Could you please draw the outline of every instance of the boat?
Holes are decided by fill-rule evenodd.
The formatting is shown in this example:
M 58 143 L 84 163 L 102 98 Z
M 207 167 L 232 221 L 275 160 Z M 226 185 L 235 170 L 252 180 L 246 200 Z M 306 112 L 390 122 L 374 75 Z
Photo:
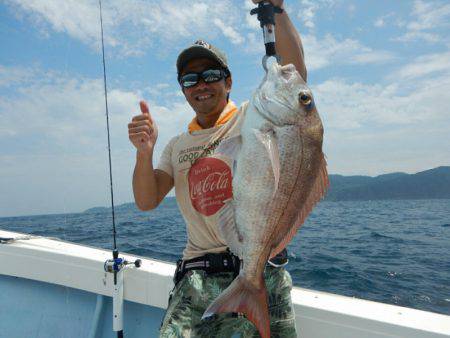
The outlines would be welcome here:
M 111 257 L 111 251 L 51 238 L 0 230 L 0 331 L 0 338 L 26 338 L 35 337 L 58 338 L 85 337 L 94 338 L 113 337 L 113 274 L 105 271 L 104 265 Z M 437 338 L 450 337 L 450 316 L 419 310 L 296 287 L 291 292 L 295 312 L 298 335 L 303 338 Z M 123 316 L 124 338 L 158 337 L 159 328 L 166 309 L 169 293 L 173 287 L 172 277 L 176 266 L 172 263 L 120 253 L 128 261 L 141 260 L 141 267 L 130 266 L 123 270 L 123 293 L 124 297 Z

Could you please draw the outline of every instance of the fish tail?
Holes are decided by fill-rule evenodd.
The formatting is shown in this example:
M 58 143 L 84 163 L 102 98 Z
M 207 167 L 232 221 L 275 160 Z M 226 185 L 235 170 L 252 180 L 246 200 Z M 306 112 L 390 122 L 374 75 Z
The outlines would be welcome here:
M 270 321 L 268 309 L 267 293 L 263 277 L 262 275 L 259 285 L 259 288 L 254 287 L 253 285 L 246 281 L 246 279 L 239 275 L 206 310 L 202 317 L 202 319 L 206 318 L 218 313 L 227 313 L 231 312 L 238 313 L 243 313 L 257 328 L 262 338 L 270 338 Z

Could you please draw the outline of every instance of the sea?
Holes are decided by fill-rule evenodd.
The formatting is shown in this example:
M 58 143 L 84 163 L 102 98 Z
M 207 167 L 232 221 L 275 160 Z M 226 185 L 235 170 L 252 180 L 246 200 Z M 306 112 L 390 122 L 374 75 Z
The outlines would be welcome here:
M 450 200 L 385 200 L 381 201 L 355 201 L 335 202 L 323 201 L 317 205 L 288 247 L 289 261 L 287 268 L 296 286 L 375 301 L 403 306 L 450 315 Z M 179 259 L 186 243 L 185 225 L 174 198 L 166 198 L 158 208 L 149 212 L 138 211 L 133 205 L 116 208 L 117 247 L 120 251 L 142 256 L 173 262 Z M 58 238 L 68 241 L 108 249 L 112 249 L 112 222 L 111 209 L 99 208 L 87 212 L 64 214 L 0 218 L 0 229 Z

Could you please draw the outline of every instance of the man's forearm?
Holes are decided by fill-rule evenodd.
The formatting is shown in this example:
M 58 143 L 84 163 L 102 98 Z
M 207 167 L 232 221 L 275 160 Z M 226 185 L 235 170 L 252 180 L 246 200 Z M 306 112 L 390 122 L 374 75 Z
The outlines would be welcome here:
M 292 63 L 306 82 L 307 78 L 307 72 L 304 60 L 304 56 L 302 44 L 300 36 L 285 10 L 281 13 L 275 15 L 275 21 L 276 49 L 277 53 L 281 58 L 281 63 L 284 65 Z
M 136 163 L 133 176 L 133 191 L 136 204 L 141 210 L 149 210 L 155 208 L 157 205 L 157 198 L 158 194 L 157 187 L 156 177 L 154 172 L 152 160 L 153 154 L 149 154 L 143 155 L 137 152 L 136 157 Z

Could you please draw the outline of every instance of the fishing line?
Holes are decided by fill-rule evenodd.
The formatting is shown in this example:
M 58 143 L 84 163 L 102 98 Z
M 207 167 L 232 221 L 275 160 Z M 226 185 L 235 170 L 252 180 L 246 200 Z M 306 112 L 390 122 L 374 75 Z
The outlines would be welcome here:
M 67 242 L 68 238 L 66 232 L 68 228 L 67 213 L 68 213 L 67 204 L 67 197 L 72 195 L 68 193 L 66 188 L 66 192 L 62 197 L 63 204 L 64 220 L 64 226 L 63 237 Z M 66 39 L 65 57 L 64 72 L 62 76 L 66 79 L 69 75 L 68 72 L 69 56 L 69 52 L 71 48 L 71 40 L 70 38 Z M 67 142 L 64 142 L 64 146 L 63 159 L 64 163 L 68 163 L 68 146 Z M 67 187 L 67 184 L 63 186 Z
M 116 238 L 115 216 L 113 186 L 111 156 L 110 133 L 109 124 L 109 114 L 107 92 L 107 84 L 105 58 L 103 25 L 102 12 L 102 5 L 101 0 L 99 0 L 100 21 L 102 50 L 103 76 L 105 104 L 107 128 L 108 149 L 109 167 L 111 203 L 113 230 L 113 258 L 104 262 L 104 270 L 107 272 L 113 273 L 114 278 L 113 293 L 113 331 L 117 332 L 117 338 L 123 338 L 123 316 L 124 290 L 123 286 L 124 282 L 124 270 L 128 267 L 133 266 L 138 269 L 141 265 L 141 260 L 137 259 L 133 262 L 131 262 L 119 257 L 119 253 L 117 249 Z
M 68 212 L 67 207 L 67 198 L 71 194 L 65 193 L 62 198 L 63 202 L 64 222 L 63 232 L 63 236 L 64 240 L 67 240 L 66 232 L 68 228 L 67 213 Z M 63 77 L 66 78 L 68 77 L 69 49 L 70 51 L 71 40 L 69 37 L 66 41 L 65 59 L 64 72 Z M 69 311 L 69 302 L 70 304 L 69 296 L 69 292 L 68 288 L 64 288 L 65 301 L 66 307 L 65 306 L 66 311 L 66 315 L 70 316 Z M 68 163 L 67 159 L 68 147 L 67 142 L 64 142 L 64 148 L 63 157 L 64 163 Z M 64 186 L 67 187 L 67 185 Z
M 108 150 L 109 168 L 110 186 L 111 202 L 112 213 L 113 235 L 113 248 L 115 252 L 117 250 L 116 241 L 115 213 L 114 205 L 113 182 L 112 174 L 111 153 L 110 140 L 109 117 L 108 101 L 107 92 L 107 87 L 106 68 L 105 63 L 104 40 L 103 26 L 102 13 L 102 7 L 101 0 L 99 0 L 100 18 L 101 34 L 102 52 L 103 74 L 104 89 L 105 105 L 106 114 L 107 130 Z

